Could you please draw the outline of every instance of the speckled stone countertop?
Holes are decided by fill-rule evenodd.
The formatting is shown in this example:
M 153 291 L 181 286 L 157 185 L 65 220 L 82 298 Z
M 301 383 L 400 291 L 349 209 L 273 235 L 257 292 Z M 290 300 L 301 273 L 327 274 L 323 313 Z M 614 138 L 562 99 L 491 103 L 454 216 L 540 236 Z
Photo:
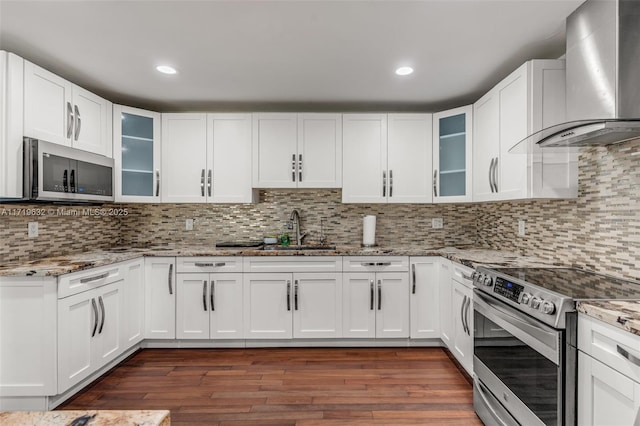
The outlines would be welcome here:
M 116 247 L 111 249 L 94 251 L 0 265 L 0 276 L 56 276 L 137 258 L 143 256 L 306 256 L 442 256 L 472 268 L 479 265 L 498 266 L 548 266 L 552 263 L 538 258 L 521 256 L 508 252 L 476 248 L 428 247 L 385 247 L 365 248 L 350 246 L 339 246 L 334 250 L 305 250 L 287 251 L 252 249 L 218 249 L 212 246 L 192 245 L 183 246 L 131 247 Z
M 640 301 L 586 301 L 578 303 L 577 311 L 629 332 L 636 335 L 640 336 Z
M 0 412 L 0 424 L 5 425 L 38 426 L 62 426 L 70 425 L 75 420 L 81 421 L 85 419 L 90 420 L 85 423 L 79 423 L 89 426 L 124 426 L 128 425 L 133 426 L 168 426 L 171 424 L 170 419 L 170 412 L 166 410 L 131 410 L 123 411 L 109 410 L 87 411 L 59 410 L 61 411 L 27 412 Z

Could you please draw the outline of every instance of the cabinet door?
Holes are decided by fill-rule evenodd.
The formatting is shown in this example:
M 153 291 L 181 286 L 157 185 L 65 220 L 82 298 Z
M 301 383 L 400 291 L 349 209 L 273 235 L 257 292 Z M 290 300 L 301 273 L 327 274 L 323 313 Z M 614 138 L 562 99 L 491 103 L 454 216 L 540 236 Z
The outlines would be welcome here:
M 176 337 L 180 339 L 209 339 L 209 318 L 210 312 L 209 299 L 209 274 L 177 274 L 177 282 L 176 291 L 177 295 L 176 304 Z
M 376 337 L 376 317 L 375 304 L 376 298 L 375 294 L 376 290 L 375 273 L 343 273 L 343 337 L 347 338 L 354 337 L 372 338 Z
M 446 346 L 450 349 L 452 348 L 454 332 L 454 324 L 457 318 L 452 305 L 452 266 L 450 261 L 446 259 L 440 259 L 438 282 L 439 280 L 440 320 L 440 336 Z
M 0 50 L 0 118 L 3 124 L 3 129 L 0 133 L 0 150 L 3 154 L 0 163 L 0 198 L 22 198 L 23 177 L 22 168 L 23 159 L 22 152 L 24 129 L 24 61 L 20 56 Z
M 294 290 L 293 303 L 294 307 L 293 322 L 293 338 L 337 338 L 342 337 L 342 274 L 336 273 L 300 273 L 294 275 Z
M 411 338 L 440 338 L 440 287 L 439 274 L 440 262 L 439 257 L 429 257 L 425 258 L 411 258 L 410 285 L 410 314 Z
M 493 187 L 494 173 L 494 166 L 500 155 L 500 110 L 499 95 L 496 90 L 492 90 L 475 103 L 473 108 L 474 120 L 473 119 L 474 131 L 473 166 L 473 201 L 480 201 L 493 200 L 499 198 Z
M 151 202 L 158 203 L 160 199 L 161 119 L 161 115 L 157 113 L 119 105 L 114 105 L 113 133 L 114 145 L 113 154 L 115 165 L 114 179 L 116 190 L 116 201 L 127 202 Z
M 207 182 L 207 201 L 217 203 L 249 203 L 253 201 L 251 156 L 252 132 L 251 114 L 209 114 L 207 118 L 208 124 L 208 132 L 207 155 L 208 159 Z
M 91 374 L 94 369 L 94 360 L 92 356 L 92 342 L 96 335 L 100 317 L 98 304 L 93 291 L 88 291 L 58 300 L 58 393 L 62 393 Z
M 236 273 L 215 273 L 209 275 L 210 319 L 210 337 L 214 339 L 242 339 L 244 336 L 243 317 L 243 285 L 242 274 Z
M 342 203 L 386 203 L 388 182 L 387 167 L 387 117 L 383 114 L 344 114 L 343 119 L 343 180 Z
M 296 188 L 298 179 L 297 174 L 297 114 L 267 113 L 253 114 L 253 168 L 252 179 L 254 188 Z
M 376 297 L 376 338 L 404 338 L 409 337 L 410 332 L 409 327 L 409 281 L 407 273 L 376 273 L 376 284 L 377 288 Z
M 207 161 L 206 157 L 207 143 L 206 114 L 162 114 L 162 167 L 161 190 L 163 202 L 205 202 L 207 190 Z
M 471 201 L 472 163 L 472 105 L 438 113 L 433 115 L 433 127 L 434 131 L 433 142 L 433 173 L 432 184 L 435 188 L 434 197 L 434 202 L 438 203 L 445 202 L 466 202 Z
M 293 284 L 291 274 L 275 273 L 266 274 L 248 273 L 243 276 L 243 299 L 245 338 L 274 339 L 288 339 L 292 338 Z
M 57 364 L 56 347 L 57 343 L 56 316 L 57 299 L 55 278 L 15 277 L 2 277 L 0 283 L 0 393 L 3 397 L 22 396 L 40 396 L 57 394 L 56 382 Z M 68 338 L 74 336 L 64 335 Z
M 588 426 L 596 426 L 600 425 L 617 426 L 638 425 L 640 421 L 640 383 L 635 381 L 584 353 L 579 350 L 578 357 L 578 424 Z
M 298 157 L 297 188 L 342 188 L 342 116 L 338 114 L 298 114 L 298 147 L 297 152 Z
M 71 138 L 73 130 L 72 84 L 60 77 L 32 63 L 25 61 L 24 94 L 24 136 L 45 140 L 54 143 L 71 146 Z
M 112 124 L 109 118 L 112 117 L 112 103 L 78 86 L 74 85 L 72 89 L 72 101 L 74 112 L 74 127 L 72 139 L 72 146 L 76 148 L 102 155 L 112 158 L 112 141 L 110 137 L 111 133 L 110 129 Z
M 123 295 L 122 338 L 122 343 L 123 351 L 140 342 L 144 337 L 144 299 L 145 293 L 144 270 L 144 261 L 140 259 L 121 266 L 126 269 L 123 274 L 125 280 L 122 287 Z
M 176 314 L 175 291 L 175 258 L 145 257 L 145 334 L 146 338 L 175 339 Z
M 471 374 L 473 370 L 472 357 L 473 359 L 473 333 L 472 290 L 454 280 L 452 282 L 452 301 L 454 320 L 454 332 L 452 352 L 461 365 Z
M 93 371 L 105 365 L 113 360 L 123 352 L 122 343 L 122 321 L 123 313 L 122 308 L 123 304 L 122 297 L 122 292 L 123 280 L 101 287 L 95 291 L 95 299 L 97 303 L 100 314 L 100 319 L 97 332 L 92 345 L 94 364 Z
M 388 178 L 387 183 L 388 203 L 431 203 L 432 197 L 432 114 L 388 114 Z

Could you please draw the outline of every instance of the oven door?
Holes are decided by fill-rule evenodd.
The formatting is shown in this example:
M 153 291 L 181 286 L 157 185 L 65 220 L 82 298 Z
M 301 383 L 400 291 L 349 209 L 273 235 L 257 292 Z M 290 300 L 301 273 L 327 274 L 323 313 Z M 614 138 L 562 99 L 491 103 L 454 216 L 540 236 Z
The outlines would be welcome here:
M 556 425 L 561 424 L 563 408 L 563 332 L 547 326 L 500 301 L 476 289 L 474 293 L 474 378 L 475 382 L 474 405 L 477 413 L 487 425 Z

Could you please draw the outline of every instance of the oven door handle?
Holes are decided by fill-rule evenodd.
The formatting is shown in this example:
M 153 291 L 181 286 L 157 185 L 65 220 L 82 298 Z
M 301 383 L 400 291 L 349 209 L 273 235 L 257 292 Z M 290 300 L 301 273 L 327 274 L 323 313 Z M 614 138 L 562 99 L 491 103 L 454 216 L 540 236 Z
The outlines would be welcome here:
M 560 343 L 561 332 L 529 318 L 526 314 L 520 313 L 514 309 L 484 294 L 475 288 L 473 301 L 475 310 L 520 340 L 557 365 L 560 365 L 560 352 L 561 348 Z
M 477 377 L 474 377 L 474 386 L 477 391 L 476 394 L 480 396 L 482 403 L 487 409 L 495 421 L 497 425 L 504 426 L 508 426 L 513 423 L 506 421 L 500 417 L 498 411 L 505 412 L 505 410 L 498 402 L 496 406 L 496 404 L 491 402 L 490 397 L 489 391 L 480 381 Z M 510 414 L 504 413 L 508 416 Z

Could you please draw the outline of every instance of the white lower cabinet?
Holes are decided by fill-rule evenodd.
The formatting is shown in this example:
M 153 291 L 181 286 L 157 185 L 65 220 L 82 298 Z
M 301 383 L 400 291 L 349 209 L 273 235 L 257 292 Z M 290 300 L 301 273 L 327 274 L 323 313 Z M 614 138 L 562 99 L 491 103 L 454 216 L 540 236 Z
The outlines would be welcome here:
M 121 337 L 122 291 L 123 281 L 119 281 L 94 289 L 63 298 L 58 300 L 58 393 L 62 393 L 117 357 L 121 352 Z
M 243 299 L 242 295 L 243 291 L 242 274 L 234 273 L 197 273 L 193 274 L 177 274 L 176 337 L 180 339 L 239 339 L 243 337 L 243 311 L 242 307 Z
M 292 310 L 292 273 L 273 273 L 265 274 L 249 273 L 244 275 L 243 281 L 244 293 L 243 299 L 245 338 L 274 339 L 290 339 L 293 335 Z
M 452 286 L 451 272 L 452 264 L 450 260 L 442 258 L 441 257 L 439 267 L 439 274 L 438 278 L 439 284 L 439 304 L 440 310 L 439 314 L 440 322 L 440 337 L 447 348 L 451 349 L 452 345 L 452 339 L 454 335 L 454 322 L 452 319 L 452 304 L 451 300 L 452 292 L 451 290 Z
M 412 257 L 410 260 L 410 271 L 411 277 L 410 288 L 410 338 L 440 338 L 440 282 L 439 277 L 440 261 L 441 257 Z
M 293 291 L 293 338 L 335 338 L 342 337 L 342 274 L 332 273 L 295 273 L 293 277 L 294 286 Z
M 176 335 L 176 311 L 175 270 L 175 257 L 145 257 L 145 303 L 144 307 L 145 323 L 145 338 L 174 339 Z
M 131 261 L 125 262 L 120 266 L 123 270 L 124 282 L 122 289 L 123 293 L 123 315 L 122 346 L 125 350 L 142 341 L 144 337 L 144 305 L 145 291 L 144 268 L 144 260 L 142 258 Z
M 472 289 L 453 279 L 451 290 L 452 311 L 454 326 L 453 343 L 450 348 L 455 357 L 468 372 L 472 372 L 473 368 L 473 324 Z
M 409 283 L 408 274 L 404 272 L 349 272 L 343 274 L 343 336 L 361 338 L 409 338 Z

